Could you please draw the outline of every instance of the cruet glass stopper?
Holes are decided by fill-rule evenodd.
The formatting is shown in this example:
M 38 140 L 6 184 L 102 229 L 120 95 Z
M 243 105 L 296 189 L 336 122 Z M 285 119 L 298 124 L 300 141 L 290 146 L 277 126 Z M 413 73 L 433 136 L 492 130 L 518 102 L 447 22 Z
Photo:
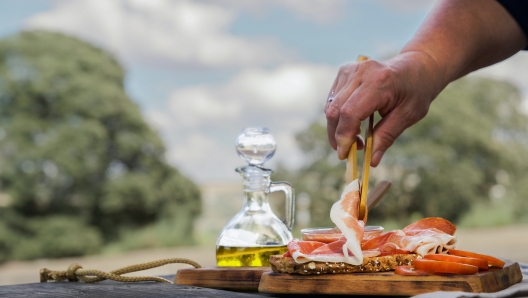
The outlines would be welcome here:
M 270 133 L 268 128 L 260 127 L 255 128 L 245 128 L 243 132 L 236 138 L 236 149 L 239 156 L 252 166 L 263 166 L 263 164 L 273 156 L 276 150 L 276 143 L 274 138 Z

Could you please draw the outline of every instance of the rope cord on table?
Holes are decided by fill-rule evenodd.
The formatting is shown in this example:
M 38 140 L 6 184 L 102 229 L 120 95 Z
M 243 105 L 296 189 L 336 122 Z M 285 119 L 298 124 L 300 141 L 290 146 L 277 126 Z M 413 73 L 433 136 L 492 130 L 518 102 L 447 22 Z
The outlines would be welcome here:
M 61 281 L 65 280 L 74 281 L 80 281 L 88 283 L 93 283 L 105 280 L 107 279 L 122 282 L 135 282 L 148 281 L 172 283 L 171 281 L 160 277 L 141 276 L 135 277 L 122 276 L 122 274 L 145 270 L 173 263 L 183 263 L 191 265 L 197 268 L 201 268 L 201 265 L 191 260 L 183 258 L 173 258 L 169 259 L 164 259 L 156 261 L 128 266 L 109 272 L 109 273 L 98 270 L 85 270 L 78 264 L 73 264 L 65 271 L 53 271 L 46 268 L 41 269 L 40 274 L 40 282 L 55 281 Z

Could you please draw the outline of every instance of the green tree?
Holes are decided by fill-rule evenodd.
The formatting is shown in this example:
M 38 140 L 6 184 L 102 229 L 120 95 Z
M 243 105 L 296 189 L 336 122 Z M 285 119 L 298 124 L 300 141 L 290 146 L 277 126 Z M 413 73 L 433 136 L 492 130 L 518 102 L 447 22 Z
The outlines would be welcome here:
M 192 242 L 193 221 L 201 210 L 200 194 L 195 184 L 165 162 L 163 145 L 159 138 L 144 121 L 138 108 L 125 93 L 123 80 L 125 73 L 117 61 L 108 53 L 77 39 L 54 33 L 35 31 L 21 33 L 0 42 L 0 259 L 68 256 L 94 252 L 106 243 L 118 241 L 124 236 L 149 225 L 170 224 L 173 239 L 161 241 L 153 235 L 137 246 L 157 245 L 161 242 L 172 245 Z
M 521 112 L 521 98 L 517 89 L 509 83 L 479 78 L 464 78 L 449 85 L 433 103 L 428 114 L 421 122 L 406 130 L 387 152 L 379 167 L 371 170 L 371 187 L 379 180 L 388 179 L 394 182 L 391 190 L 379 205 L 369 213 L 369 221 L 395 220 L 401 227 L 420 216 L 441 216 L 457 223 L 476 203 L 491 206 L 490 200 L 494 199 L 517 207 L 512 215 L 519 220 L 528 211 L 528 203 L 525 197 L 528 174 L 528 137 L 527 133 L 528 117 Z M 312 225 L 317 226 L 331 225 L 329 214 L 330 207 L 337 200 L 344 186 L 345 162 L 339 162 L 327 141 L 325 121 L 317 121 L 297 136 L 298 144 L 308 158 L 307 166 L 298 173 L 282 173 L 283 178 L 293 182 L 297 193 L 307 192 L 311 198 Z

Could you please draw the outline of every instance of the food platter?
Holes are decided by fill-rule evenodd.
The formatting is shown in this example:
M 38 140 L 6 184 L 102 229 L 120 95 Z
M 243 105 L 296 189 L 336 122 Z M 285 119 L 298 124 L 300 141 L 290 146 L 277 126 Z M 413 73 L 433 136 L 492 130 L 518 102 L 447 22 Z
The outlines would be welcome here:
M 507 262 L 503 268 L 490 268 L 490 270 L 471 275 L 441 275 L 419 276 L 405 276 L 394 274 L 395 272 L 373 273 L 336 274 L 314 275 L 298 275 L 272 272 L 269 267 L 214 267 L 194 269 L 179 269 L 175 279 L 175 284 L 193 286 L 240 291 L 256 291 L 275 294 L 326 294 L 408 296 L 437 291 L 458 291 L 482 293 L 496 292 L 507 288 L 521 281 L 522 275 L 519 264 L 515 262 Z
M 299 275 L 270 272 L 265 272 L 261 278 L 258 290 L 263 293 L 284 294 L 321 294 L 344 295 L 375 295 L 398 296 L 408 296 L 437 291 L 457 291 L 487 293 L 503 290 L 521 281 L 523 277 L 518 262 L 507 262 L 503 268 L 495 268 L 472 275 L 440 275 L 418 276 L 405 276 L 394 274 L 395 272 L 375 273 L 339 274 L 313 275 Z

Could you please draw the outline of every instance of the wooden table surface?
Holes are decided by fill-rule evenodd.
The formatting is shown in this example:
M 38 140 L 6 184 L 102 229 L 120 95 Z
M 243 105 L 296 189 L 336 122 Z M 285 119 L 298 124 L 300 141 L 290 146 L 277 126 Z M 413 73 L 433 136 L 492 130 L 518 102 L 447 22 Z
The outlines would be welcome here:
M 23 284 L 4 286 L 0 286 L 0 297 L 18 298 L 19 297 L 94 297 L 98 298 L 111 297 L 219 297 L 293 297 L 286 295 L 278 295 L 253 292 L 238 292 L 196 287 L 172 284 L 147 282 L 135 283 L 123 283 L 111 281 L 105 281 L 93 284 L 77 282 L 58 282 L 36 283 Z M 528 264 L 520 264 L 524 276 L 522 284 L 528 285 Z M 174 280 L 175 275 L 162 276 L 169 280 Z M 318 295 L 302 295 L 303 298 L 314 297 L 321 297 Z M 380 296 L 367 296 L 371 298 Z
M 56 298 L 87 297 L 101 298 L 110 297 L 128 297 L 132 298 L 141 297 L 162 297 L 215 297 L 219 298 L 226 297 L 292 297 L 292 295 L 280 295 L 252 292 L 238 292 L 196 287 L 176 285 L 174 284 L 145 282 L 137 283 L 121 283 L 110 281 L 105 281 L 94 284 L 90 284 L 77 282 L 62 282 L 58 283 L 54 282 L 24 284 L 4 286 L 0 286 L 0 297 L 18 298 L 21 297 L 52 297 Z M 320 298 L 322 295 L 302 295 L 303 298 Z M 174 276 L 163 276 L 169 280 L 174 279 Z M 383 297 L 381 296 L 367 296 L 370 298 Z
M 123 283 L 111 281 L 105 281 L 93 284 L 77 282 L 58 282 L 36 283 L 23 284 L 4 286 L 0 286 L 0 298 L 36 297 L 43 298 L 52 297 L 56 298 L 85 297 L 103 298 L 108 297 L 128 297 L 132 298 L 141 297 L 215 297 L 219 298 L 226 297 L 292 297 L 292 295 L 281 295 L 252 292 L 238 292 L 180 285 L 163 283 L 144 282 L 134 283 Z M 303 298 L 318 298 L 322 295 L 302 295 Z M 174 280 L 175 275 L 162 276 L 169 280 Z M 381 296 L 367 296 L 370 298 L 383 297 Z
M 123 283 L 111 281 L 105 281 L 93 284 L 77 282 L 58 282 L 36 283 L 23 284 L 4 286 L 0 286 L 0 297 L 3 298 L 35 297 L 42 298 L 46 297 L 61 298 L 81 297 L 85 298 L 126 297 L 134 298 L 139 297 L 162 297 L 215 297 L 219 298 L 226 297 L 284 297 L 280 295 L 252 292 L 238 292 L 180 285 L 164 283 L 145 282 L 131 283 Z M 322 297 L 319 295 L 303 295 L 303 298 L 317 298 Z M 174 280 L 175 275 L 162 276 L 169 280 Z M 377 296 L 369 296 L 369 298 L 374 298 Z
M 144 282 L 132 283 L 125 283 L 110 281 L 105 281 L 97 283 L 65 282 L 52 282 L 23 284 L 4 286 L 0 286 L 0 297 L 7 297 L 11 298 L 22 297 L 95 297 L 99 298 L 110 297 L 211 297 L 273 297 L 272 295 L 255 292 L 251 293 L 241 293 L 212 289 L 178 285 L 165 283 Z M 175 276 L 162 276 L 169 280 L 173 280 Z

